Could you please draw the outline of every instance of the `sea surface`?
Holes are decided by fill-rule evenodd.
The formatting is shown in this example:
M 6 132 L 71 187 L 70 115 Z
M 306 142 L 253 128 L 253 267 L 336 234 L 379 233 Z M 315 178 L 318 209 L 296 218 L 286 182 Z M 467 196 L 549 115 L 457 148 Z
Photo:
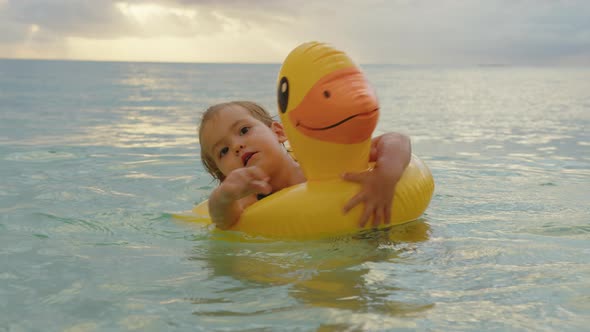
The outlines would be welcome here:
M 196 331 L 230 330 L 305 331 L 587 331 L 590 320 L 590 68 L 496 67 L 492 66 L 434 67 L 379 65 L 362 66 L 380 99 L 381 115 L 375 135 L 392 130 L 410 135 L 414 153 L 430 166 L 437 186 L 431 204 L 422 218 L 409 224 L 361 236 L 317 241 L 250 241 L 241 234 L 215 231 L 209 227 L 172 218 L 208 197 L 215 184 L 200 163 L 196 128 L 201 112 L 212 103 L 240 99 L 259 101 L 276 115 L 275 87 L 279 64 L 178 64 L 0 60 L 0 331 Z

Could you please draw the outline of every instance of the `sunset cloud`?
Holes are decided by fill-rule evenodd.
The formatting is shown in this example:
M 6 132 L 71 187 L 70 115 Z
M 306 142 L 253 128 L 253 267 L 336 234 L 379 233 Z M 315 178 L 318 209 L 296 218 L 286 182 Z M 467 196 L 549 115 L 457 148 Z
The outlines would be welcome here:
M 320 1 L 161 0 L 93 1 L 69 0 L 0 0 L 0 57 L 51 58 L 144 61 L 235 62 L 280 62 L 293 47 L 302 42 L 312 40 L 327 41 L 345 50 L 361 63 L 429 64 L 467 64 L 490 63 L 523 64 L 590 64 L 590 2 L 581 0 L 465 1 L 456 0 L 338 1 L 334 0 Z

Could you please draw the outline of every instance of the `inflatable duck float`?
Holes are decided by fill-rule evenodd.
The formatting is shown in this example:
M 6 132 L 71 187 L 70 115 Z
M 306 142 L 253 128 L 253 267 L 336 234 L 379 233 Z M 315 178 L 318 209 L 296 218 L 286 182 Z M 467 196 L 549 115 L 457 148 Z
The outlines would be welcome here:
M 369 159 L 372 133 L 376 126 L 379 114 L 377 98 L 362 72 L 345 53 L 322 43 L 310 42 L 298 46 L 286 58 L 279 73 L 277 97 L 280 117 L 295 157 L 303 169 L 307 182 L 280 190 L 248 207 L 243 213 L 239 221 L 230 229 L 256 236 L 286 239 L 313 239 L 351 234 L 360 231 L 359 222 L 364 207 L 361 203 L 344 215 L 343 207 L 360 189 L 359 184 L 342 180 L 340 176 L 345 172 L 361 172 L 370 168 Z M 433 176 L 427 166 L 413 155 L 411 161 L 397 185 L 393 201 L 391 222 L 378 227 L 388 227 L 409 222 L 421 216 L 428 206 L 434 190 Z M 206 200 L 193 209 L 194 221 L 210 222 Z

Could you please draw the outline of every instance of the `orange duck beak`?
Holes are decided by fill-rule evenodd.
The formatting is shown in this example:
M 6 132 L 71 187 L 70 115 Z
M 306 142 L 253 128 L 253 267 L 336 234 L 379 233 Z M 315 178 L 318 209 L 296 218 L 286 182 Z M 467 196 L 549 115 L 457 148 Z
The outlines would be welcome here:
M 308 137 L 327 142 L 342 144 L 353 144 L 362 142 L 370 138 L 378 120 L 379 112 L 378 102 L 374 92 L 359 69 L 355 67 L 350 67 L 331 72 L 319 80 L 308 92 L 298 106 L 288 113 L 289 119 L 297 130 Z

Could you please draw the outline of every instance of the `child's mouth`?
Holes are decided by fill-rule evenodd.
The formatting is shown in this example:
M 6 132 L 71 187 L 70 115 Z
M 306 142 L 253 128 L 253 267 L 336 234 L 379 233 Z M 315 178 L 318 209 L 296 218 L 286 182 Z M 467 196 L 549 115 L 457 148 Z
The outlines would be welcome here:
M 243 165 L 246 166 L 247 166 L 248 162 L 255 153 L 256 155 L 256 152 L 246 152 L 248 153 L 244 153 L 242 156 Z

